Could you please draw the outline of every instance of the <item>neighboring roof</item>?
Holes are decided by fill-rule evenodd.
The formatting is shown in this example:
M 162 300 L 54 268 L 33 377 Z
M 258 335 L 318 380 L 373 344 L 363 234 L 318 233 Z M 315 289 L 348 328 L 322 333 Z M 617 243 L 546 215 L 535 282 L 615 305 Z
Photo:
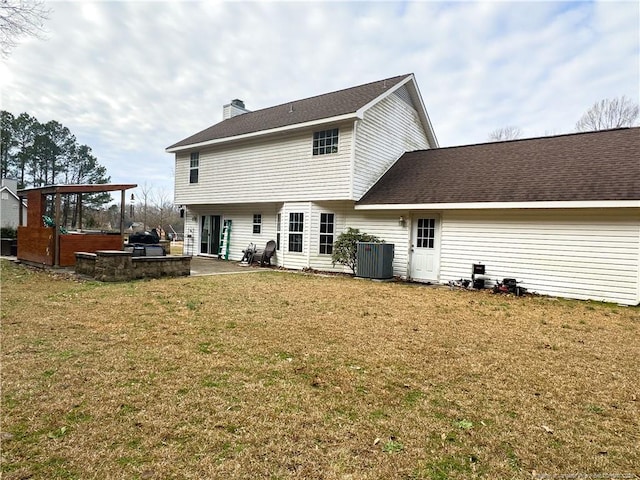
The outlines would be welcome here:
M 4 191 L 6 191 L 11 194 L 11 196 L 15 198 L 17 201 L 21 201 L 20 200 L 19 196 L 6 186 L 2 186 L 1 188 L 0 186 L 0 193 Z M 27 205 L 25 201 L 24 200 L 21 202 L 25 208 Z
M 426 150 L 405 153 L 356 204 L 360 207 L 379 205 L 414 205 L 527 202 L 626 201 L 640 201 L 640 128 L 624 128 L 603 131 Z
M 137 184 L 69 184 L 65 185 L 50 185 L 20 190 L 18 192 L 19 196 L 34 191 L 38 191 L 43 194 L 53 194 L 58 193 L 65 194 L 88 193 L 96 193 L 131 189 L 137 187 Z
M 200 144 L 216 140 L 259 132 L 311 122 L 354 114 L 374 100 L 409 78 L 413 78 L 413 74 L 406 74 L 334 92 L 308 98 L 289 102 L 276 106 L 239 115 L 223 121 L 167 147 L 167 151 L 187 146 Z

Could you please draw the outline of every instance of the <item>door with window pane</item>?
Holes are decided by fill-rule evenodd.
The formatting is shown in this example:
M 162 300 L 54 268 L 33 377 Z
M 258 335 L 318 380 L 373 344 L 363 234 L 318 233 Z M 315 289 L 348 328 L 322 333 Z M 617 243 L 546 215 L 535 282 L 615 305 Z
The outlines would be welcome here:
M 439 222 L 437 218 L 419 218 L 414 220 L 413 225 L 411 251 L 411 263 L 410 274 L 412 279 L 420 281 L 437 281 L 439 273 L 439 255 L 438 234 Z
M 219 247 L 221 217 L 218 215 L 203 215 L 201 219 L 200 243 L 201 241 L 200 254 L 206 254 L 217 255 Z

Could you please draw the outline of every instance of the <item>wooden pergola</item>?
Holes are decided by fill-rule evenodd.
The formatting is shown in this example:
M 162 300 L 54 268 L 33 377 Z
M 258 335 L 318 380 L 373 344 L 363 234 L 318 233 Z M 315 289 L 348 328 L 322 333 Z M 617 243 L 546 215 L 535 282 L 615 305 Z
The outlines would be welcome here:
M 21 210 L 18 231 L 18 259 L 23 261 L 51 266 L 71 266 L 75 264 L 75 251 L 94 252 L 98 250 L 119 250 L 123 248 L 124 236 L 125 192 L 129 189 L 136 188 L 137 184 L 78 184 L 74 185 L 53 185 L 21 190 L 17 193 L 21 199 L 27 198 L 27 225 L 23 226 L 24 221 Z M 82 194 L 105 193 L 103 192 L 121 191 L 120 228 L 120 233 L 95 233 L 82 231 Z M 78 231 L 63 234 L 60 230 L 61 222 L 61 195 L 77 195 L 79 206 Z M 53 220 L 55 227 L 43 225 L 43 217 L 46 213 L 47 196 L 53 196 L 54 204 L 54 213 Z

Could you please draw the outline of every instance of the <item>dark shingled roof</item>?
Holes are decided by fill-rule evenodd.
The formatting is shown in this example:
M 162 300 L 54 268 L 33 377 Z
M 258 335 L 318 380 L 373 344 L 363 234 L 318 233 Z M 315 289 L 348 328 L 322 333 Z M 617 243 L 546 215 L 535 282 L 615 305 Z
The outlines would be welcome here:
M 243 114 L 227 119 L 170 146 L 166 149 L 186 146 L 194 144 L 282 127 L 353 113 L 411 75 L 407 74 L 313 97 L 285 103 L 281 105 Z
M 587 201 L 594 200 L 640 200 L 640 128 L 620 129 L 445 148 L 418 151 L 405 153 L 361 199 L 357 205 L 422 204 L 485 202 Z

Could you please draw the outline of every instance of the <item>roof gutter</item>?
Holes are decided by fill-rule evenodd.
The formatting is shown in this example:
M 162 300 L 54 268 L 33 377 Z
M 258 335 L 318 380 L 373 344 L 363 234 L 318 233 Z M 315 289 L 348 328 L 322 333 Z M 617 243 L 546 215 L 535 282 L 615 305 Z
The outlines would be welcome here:
M 248 139 L 263 137 L 269 135 L 284 132 L 292 131 L 305 128 L 350 120 L 362 119 L 359 112 L 353 112 L 337 116 L 310 121 L 266 130 L 262 130 L 245 134 L 211 140 L 180 146 L 166 148 L 164 152 L 171 153 L 175 153 L 188 150 L 216 145 Z
M 355 210 L 386 210 L 390 211 L 397 210 L 448 210 L 491 209 L 556 209 L 579 208 L 640 208 L 640 200 L 589 200 L 587 201 L 547 201 L 525 202 L 481 202 L 459 203 L 436 203 L 414 204 L 375 204 L 355 205 Z

